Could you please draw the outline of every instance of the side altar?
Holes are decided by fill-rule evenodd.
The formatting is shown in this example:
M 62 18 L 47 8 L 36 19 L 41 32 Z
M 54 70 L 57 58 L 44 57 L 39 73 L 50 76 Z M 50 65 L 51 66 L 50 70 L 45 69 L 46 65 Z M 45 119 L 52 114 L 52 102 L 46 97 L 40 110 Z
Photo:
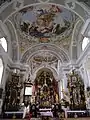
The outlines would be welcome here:
M 78 73 L 79 72 L 77 72 L 74 70 L 73 69 L 71 73 L 66 76 L 68 76 L 67 87 L 69 92 L 70 102 L 70 109 L 73 110 L 85 110 L 86 109 L 85 96 L 84 83 L 81 77 Z
M 6 94 L 5 99 L 3 106 L 4 107 L 4 111 L 18 111 L 20 106 L 20 97 L 21 91 L 23 87 L 23 84 L 20 78 L 21 76 L 19 74 L 15 73 L 11 73 L 10 77 L 11 78 L 7 80 L 5 90 L 5 96 Z

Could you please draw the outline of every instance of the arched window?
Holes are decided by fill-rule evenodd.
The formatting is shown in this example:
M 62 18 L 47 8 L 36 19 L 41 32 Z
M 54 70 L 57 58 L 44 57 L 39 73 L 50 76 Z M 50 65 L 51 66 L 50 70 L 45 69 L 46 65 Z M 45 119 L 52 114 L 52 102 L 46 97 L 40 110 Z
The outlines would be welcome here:
M 6 53 L 7 51 L 7 42 L 5 38 L 3 37 L 1 38 L 0 39 L 0 43 L 4 49 Z
M 3 63 L 1 57 L 0 60 L 0 85 L 1 83 L 3 71 Z
M 82 48 L 83 52 L 84 50 L 88 44 L 89 42 L 89 38 L 85 37 L 84 38 L 82 42 Z

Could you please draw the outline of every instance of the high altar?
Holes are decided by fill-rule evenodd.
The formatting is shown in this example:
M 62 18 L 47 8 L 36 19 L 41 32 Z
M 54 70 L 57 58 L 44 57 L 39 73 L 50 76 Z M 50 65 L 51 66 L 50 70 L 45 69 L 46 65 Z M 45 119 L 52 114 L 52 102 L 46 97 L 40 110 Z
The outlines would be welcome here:
M 51 73 L 47 71 L 44 71 L 40 72 L 39 76 L 38 74 L 35 80 L 35 93 L 36 99 L 35 97 L 36 103 L 37 101 L 40 105 L 40 107 L 47 107 L 45 108 L 50 107 L 51 107 L 52 104 L 57 103 L 59 98 L 58 91 L 58 85 L 52 74 L 53 73 Z

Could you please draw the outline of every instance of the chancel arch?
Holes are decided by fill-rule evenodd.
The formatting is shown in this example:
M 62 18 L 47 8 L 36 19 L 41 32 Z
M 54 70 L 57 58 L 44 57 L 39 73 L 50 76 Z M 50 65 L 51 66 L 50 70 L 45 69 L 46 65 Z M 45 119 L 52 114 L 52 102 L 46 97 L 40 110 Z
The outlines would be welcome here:
M 56 55 L 58 58 L 59 59 L 63 62 L 69 62 L 70 58 L 67 53 L 67 52 L 62 49 L 64 48 L 60 48 L 58 47 L 54 44 L 42 43 L 43 44 L 38 44 L 32 47 L 31 47 L 26 51 L 25 52 L 22 56 L 20 61 L 22 62 L 20 63 L 26 63 L 28 59 L 32 56 L 34 56 L 32 55 L 38 52 L 36 51 L 47 51 L 48 53 L 48 51 L 52 53 L 56 54 Z
M 60 80 L 59 79 L 58 71 L 53 68 L 50 66 L 43 65 L 40 67 L 35 71 L 34 71 L 32 75 L 31 75 L 33 82 L 36 77 L 39 70 L 40 71 L 42 69 L 50 69 L 48 70 L 52 71 L 54 78 L 55 76 L 56 81 Z

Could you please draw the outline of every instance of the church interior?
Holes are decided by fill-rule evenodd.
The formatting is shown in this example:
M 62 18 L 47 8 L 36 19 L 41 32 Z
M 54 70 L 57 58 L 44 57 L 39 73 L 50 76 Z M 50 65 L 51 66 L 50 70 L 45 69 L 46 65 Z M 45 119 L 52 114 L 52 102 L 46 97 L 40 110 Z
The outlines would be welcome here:
M 90 30 L 90 0 L 0 0 L 0 119 L 22 119 L 53 120 L 51 119 L 60 120 L 69 119 L 73 120 L 74 118 L 80 120 L 90 120 Z

